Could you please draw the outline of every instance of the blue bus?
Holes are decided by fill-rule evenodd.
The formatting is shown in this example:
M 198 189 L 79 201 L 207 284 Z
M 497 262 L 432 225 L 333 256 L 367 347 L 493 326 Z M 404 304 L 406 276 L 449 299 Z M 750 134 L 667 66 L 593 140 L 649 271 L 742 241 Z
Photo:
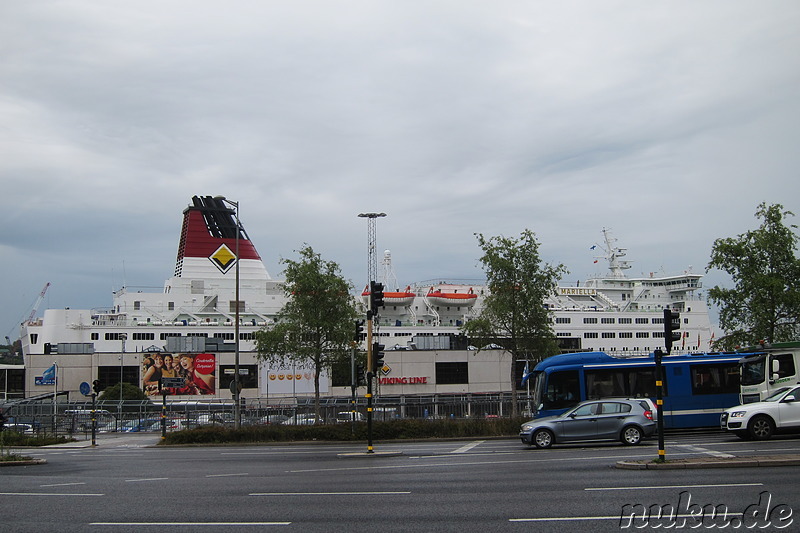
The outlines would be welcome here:
M 656 399 L 655 359 L 653 354 L 627 357 L 612 356 L 602 352 L 585 352 L 552 356 L 539 363 L 531 374 L 532 400 L 536 418 L 559 414 L 581 401 L 613 397 Z M 679 355 L 666 355 L 662 357 L 663 385 L 663 416 L 665 428 L 719 427 L 720 414 L 725 409 L 739 404 L 740 398 L 739 362 L 746 353 L 698 353 Z

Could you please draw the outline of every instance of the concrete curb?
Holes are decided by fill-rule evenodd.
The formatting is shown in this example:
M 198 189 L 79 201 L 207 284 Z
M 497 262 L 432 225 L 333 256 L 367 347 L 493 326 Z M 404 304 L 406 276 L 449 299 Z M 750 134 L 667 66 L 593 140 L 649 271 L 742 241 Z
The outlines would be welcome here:
M 392 457 L 403 456 L 405 453 L 397 451 L 399 452 L 358 452 L 342 453 L 336 455 L 340 458 L 369 457 Z
M 800 466 L 800 455 L 794 454 L 786 455 L 738 457 L 707 457 L 667 460 L 663 463 L 653 462 L 653 460 L 635 461 L 620 461 L 614 466 L 619 469 L 641 470 L 646 469 L 686 469 L 719 468 L 763 467 L 782 466 Z
M 32 460 L 16 461 L 0 461 L 0 467 L 21 466 L 26 466 L 46 464 L 47 463 L 46 459 L 30 459 Z

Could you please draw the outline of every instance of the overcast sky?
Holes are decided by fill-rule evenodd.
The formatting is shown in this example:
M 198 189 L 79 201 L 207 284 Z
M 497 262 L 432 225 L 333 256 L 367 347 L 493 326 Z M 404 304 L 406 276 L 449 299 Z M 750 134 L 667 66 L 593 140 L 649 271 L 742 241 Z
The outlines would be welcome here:
M 240 202 L 240 218 L 274 279 L 282 277 L 280 258 L 293 258 L 305 242 L 340 267 L 359 290 L 367 279 L 367 225 L 358 212 L 385 211 L 377 226 L 377 248 L 391 250 L 398 283 L 482 277 L 475 234 L 517 236 L 527 227 L 536 233 L 544 260 L 568 266 L 567 284 L 601 271 L 589 246 L 601 242 L 603 228 L 610 228 L 634 264 L 629 274 L 704 272 L 713 242 L 758 227 L 754 214 L 759 202 L 778 203 L 799 214 L 800 3 L 793 1 L 463 1 L 179 1 L 5 1 L 0 9 L 0 228 L 0 330 L 14 339 L 46 282 L 53 283 L 39 309 L 110 307 L 111 291 L 125 285 L 159 288 L 173 274 L 183 211 L 194 195 L 223 195 Z M 707 286 L 729 282 L 713 270 L 704 281 Z

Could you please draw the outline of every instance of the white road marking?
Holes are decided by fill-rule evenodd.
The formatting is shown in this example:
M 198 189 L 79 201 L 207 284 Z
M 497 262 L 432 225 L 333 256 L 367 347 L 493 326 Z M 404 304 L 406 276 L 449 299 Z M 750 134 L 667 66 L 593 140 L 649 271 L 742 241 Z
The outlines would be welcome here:
M 729 484 L 705 484 L 683 485 L 648 486 L 628 487 L 609 487 L 587 488 L 583 489 L 586 491 L 601 491 L 624 490 L 640 490 L 671 489 L 701 488 L 722 487 L 736 487 L 759 486 L 763 486 L 763 483 L 731 483 Z
M 50 484 L 40 485 L 40 487 L 48 487 L 65 486 L 84 485 L 87 483 L 83 482 L 72 482 L 74 483 L 70 483 Z
M 693 452 L 701 453 L 711 455 L 715 457 L 724 458 L 730 458 L 735 457 L 734 455 L 705 448 L 697 446 L 691 445 L 678 445 L 678 447 L 686 449 Z
M 481 441 L 476 441 L 463 446 L 453 451 L 452 453 L 465 453 L 481 444 L 482 444 L 486 441 L 484 440 L 479 440 Z
M 80 496 L 91 497 L 104 496 L 104 494 L 94 493 L 33 493 L 11 492 L 4 493 L 0 493 L 0 496 Z
M 564 522 L 575 521 L 589 521 L 612 520 L 619 521 L 623 519 L 621 516 L 585 516 L 583 517 L 552 517 L 530 518 L 515 518 L 509 519 L 509 522 L 556 522 L 560 521 Z M 668 516 L 669 520 L 675 519 L 675 520 L 683 518 L 695 520 L 699 519 L 697 514 L 680 514 L 673 516 Z M 743 516 L 743 513 L 735 513 L 729 512 L 724 516 L 729 517 L 739 517 Z
M 570 457 L 560 458 L 544 457 L 549 454 L 536 454 L 541 455 L 541 459 L 510 460 L 488 461 L 463 461 L 442 463 L 410 464 L 389 465 L 379 466 L 347 467 L 319 469 L 311 469 L 291 470 L 286 472 L 293 473 L 324 472 L 337 471 L 352 471 L 375 470 L 418 468 L 441 467 L 452 467 L 482 465 L 490 466 L 500 464 L 526 464 L 547 462 L 548 463 L 568 461 L 570 462 L 583 461 L 610 460 L 620 460 L 620 456 L 599 456 L 583 458 Z M 643 455 L 629 456 L 625 457 L 626 461 L 638 457 L 645 458 L 652 457 L 652 454 Z M 454 458 L 457 456 L 450 456 Z
M 409 491 L 361 491 L 357 492 L 279 492 L 257 493 L 250 493 L 250 496 L 310 496 L 333 495 L 355 495 L 359 496 L 364 495 L 387 495 L 410 494 L 412 493 Z
M 206 475 L 205 477 L 223 477 L 242 476 L 246 476 L 250 474 L 246 473 L 229 473 L 227 474 L 220 474 Z
M 93 526 L 162 526 L 166 527 L 171 526 L 211 526 L 220 527 L 225 526 L 229 527 L 250 526 L 281 526 L 290 525 L 292 522 L 94 522 L 89 524 Z
M 126 482 L 136 482 L 153 481 L 166 480 L 170 479 L 166 477 L 161 477 L 159 478 L 152 478 L 134 479 L 130 479 L 124 481 Z

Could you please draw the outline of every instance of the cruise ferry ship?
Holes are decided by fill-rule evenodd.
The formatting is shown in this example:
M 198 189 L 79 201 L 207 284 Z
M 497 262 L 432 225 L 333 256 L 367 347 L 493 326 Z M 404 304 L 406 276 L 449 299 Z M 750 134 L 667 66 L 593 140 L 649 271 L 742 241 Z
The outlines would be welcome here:
M 239 349 L 244 355 L 254 379 L 258 372 L 253 340 L 255 332 L 272 324 L 286 300 L 281 281 L 271 277 L 233 208 L 223 197 L 195 196 L 184 212 L 174 271 L 160 292 L 149 292 L 126 286 L 112 293 L 112 307 L 91 309 L 46 309 L 41 317 L 26 321 L 21 328 L 21 339 L 27 372 L 28 392 L 36 392 L 32 380 L 56 355 L 63 360 L 70 355 L 68 363 L 59 363 L 78 380 L 116 382 L 122 373 L 127 381 L 135 382 L 142 371 L 143 354 L 160 351 L 229 354 L 234 351 L 236 306 L 239 314 Z M 608 273 L 571 286 L 560 286 L 547 304 L 552 313 L 554 329 L 564 351 L 648 352 L 663 345 L 662 309 L 667 306 L 681 313 L 683 340 L 675 345 L 674 352 L 707 350 L 712 332 L 706 304 L 699 296 L 702 275 L 689 272 L 672 276 L 626 277 L 623 272 L 631 266 L 606 230 L 600 258 L 608 262 Z M 391 264 L 391 253 L 384 255 L 382 280 L 386 293 L 386 307 L 380 311 L 377 332 L 387 349 L 470 349 L 459 328 L 480 312 L 487 288 L 480 282 L 430 280 L 398 288 Z M 218 356 L 216 371 L 222 376 L 231 374 L 230 357 Z M 293 380 L 291 392 L 297 393 L 298 381 Z M 126 363 L 134 353 L 135 366 Z M 216 388 L 221 389 L 225 386 L 221 379 Z
M 713 337 L 708 308 L 700 293 L 702 275 L 689 271 L 676 275 L 658 275 L 651 273 L 645 277 L 626 277 L 625 271 L 632 267 L 626 259 L 626 249 L 617 247 L 610 231 L 603 229 L 603 244 L 591 247 L 601 253 L 594 262 L 607 262 L 608 272 L 572 285 L 560 285 L 546 303 L 551 312 L 554 329 L 563 352 L 589 351 L 620 352 L 634 354 L 649 353 L 663 345 L 663 309 L 667 307 L 681 313 L 682 340 L 672 347 L 675 353 L 709 350 Z M 416 335 L 436 336 L 446 332 L 455 334 L 462 324 L 479 314 L 487 288 L 479 282 L 443 282 L 427 281 L 408 286 L 403 291 L 392 292 L 380 314 L 380 335 L 384 337 L 387 345 L 400 347 L 412 341 L 401 339 Z M 389 292 L 397 284 L 391 264 L 391 253 L 384 253 L 382 281 Z

